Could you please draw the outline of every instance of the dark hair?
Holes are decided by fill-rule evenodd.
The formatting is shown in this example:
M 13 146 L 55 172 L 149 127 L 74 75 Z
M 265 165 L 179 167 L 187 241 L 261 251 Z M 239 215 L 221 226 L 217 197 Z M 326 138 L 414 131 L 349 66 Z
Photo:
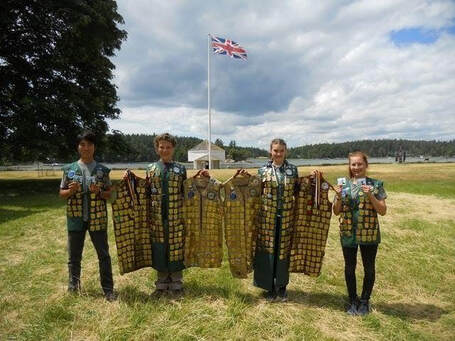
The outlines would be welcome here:
M 166 141 L 172 144 L 173 147 L 175 147 L 177 143 L 177 141 L 175 137 L 168 133 L 163 133 L 165 134 L 157 135 L 154 140 L 155 149 L 158 149 L 159 143 L 161 141 Z
M 89 131 L 85 131 L 83 132 L 77 136 L 77 147 L 83 139 L 90 142 L 96 146 L 96 136 L 93 132 Z
M 365 163 L 367 169 L 368 167 L 368 156 L 364 153 L 360 151 L 353 151 L 355 152 L 350 152 L 348 155 L 348 167 L 349 175 L 352 179 L 353 175 L 351 171 L 350 165 L 350 161 L 351 157 L 355 156 L 359 157 L 359 156 L 363 158 L 363 159 Z
M 283 145 L 285 148 L 286 149 L 287 149 L 287 145 L 285 141 L 283 139 L 279 138 L 276 138 L 272 140 L 270 144 L 270 150 L 272 149 L 272 145 L 275 144 Z

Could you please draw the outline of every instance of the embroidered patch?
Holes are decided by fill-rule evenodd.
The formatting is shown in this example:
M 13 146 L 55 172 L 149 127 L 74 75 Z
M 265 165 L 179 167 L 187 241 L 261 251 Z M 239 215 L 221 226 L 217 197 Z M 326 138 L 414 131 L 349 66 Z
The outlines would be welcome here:
M 75 171 L 74 170 L 70 170 L 67 175 L 67 176 L 69 179 L 73 179 L 75 175 Z
M 286 175 L 290 176 L 293 175 L 293 170 L 288 168 L 286 171 Z
M 211 200 L 215 199 L 216 195 L 216 193 L 214 192 L 208 192 L 207 197 L 210 201 Z
M 180 172 L 180 168 L 176 166 L 175 165 L 174 169 L 173 169 L 176 174 L 179 174 Z
M 230 195 L 230 200 L 235 200 L 237 197 L 236 193 L 234 192 L 236 191 L 232 191 Z
M 323 182 L 321 185 L 321 187 L 323 190 L 327 190 L 329 187 L 328 183 L 327 182 Z

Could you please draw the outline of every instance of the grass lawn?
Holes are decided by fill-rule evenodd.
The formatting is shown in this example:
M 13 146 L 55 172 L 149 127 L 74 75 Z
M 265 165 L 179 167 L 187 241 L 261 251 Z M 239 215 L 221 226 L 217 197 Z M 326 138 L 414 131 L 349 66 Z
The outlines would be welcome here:
M 220 269 L 189 269 L 184 272 L 186 293 L 182 300 L 154 299 L 149 297 L 154 287 L 155 273 L 150 268 L 119 276 L 115 244 L 110 220 L 109 235 L 116 290 L 119 294 L 119 300 L 111 304 L 104 300 L 100 289 L 97 258 L 88 236 L 82 266 L 82 295 L 76 296 L 67 294 L 65 204 L 57 195 L 60 174 L 38 178 L 35 172 L 0 172 L 0 340 L 72 339 L 77 340 L 181 340 L 392 340 L 455 340 L 455 164 L 370 165 L 370 176 L 383 180 L 388 194 L 388 214 L 380 218 L 383 241 L 378 251 L 376 281 L 372 298 L 373 312 L 367 317 L 349 317 L 344 312 L 346 296 L 341 249 L 338 238 L 338 224 L 333 217 L 321 277 L 312 278 L 299 274 L 291 274 L 288 303 L 267 303 L 260 296 L 261 290 L 253 287 L 251 278 L 244 280 L 232 279 L 226 260 Z M 346 176 L 347 166 L 318 167 L 333 184 L 338 176 Z M 213 175 L 221 181 L 233 174 L 234 170 L 213 170 Z M 299 167 L 300 175 L 308 174 L 314 167 Z M 358 288 L 363 277 L 359 255 Z M 113 170 L 112 179 L 119 180 L 122 172 Z

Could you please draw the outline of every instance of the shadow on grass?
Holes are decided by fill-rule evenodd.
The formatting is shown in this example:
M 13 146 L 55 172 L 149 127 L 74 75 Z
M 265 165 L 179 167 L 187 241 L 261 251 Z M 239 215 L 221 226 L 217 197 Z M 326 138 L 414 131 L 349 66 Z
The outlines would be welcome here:
M 36 214 L 45 211 L 43 210 L 16 210 L 4 209 L 0 208 L 0 224 L 18 219 L 26 217 L 30 215 Z
M 376 309 L 387 315 L 395 316 L 396 317 L 407 320 L 425 320 L 434 322 L 440 318 L 443 314 L 447 314 L 449 312 L 434 305 L 429 304 L 415 303 L 379 303 L 372 306 Z
M 2 193 L 9 196 L 13 196 L 25 194 L 53 193 L 57 193 L 58 191 L 61 180 L 59 179 L 0 179 L 0 188 L 2 189 Z
M 209 299 L 213 297 L 219 298 L 220 297 L 227 299 L 235 297 L 241 300 L 246 304 L 252 306 L 256 304 L 259 298 L 250 294 L 240 292 L 236 290 L 230 291 L 222 287 L 210 286 L 200 286 L 190 283 L 186 283 L 184 287 L 184 293 L 182 297 L 184 299 L 192 299 L 205 298 Z M 151 295 L 155 288 L 150 288 L 150 291 L 144 292 L 133 286 L 126 286 L 117 290 L 119 296 L 119 300 L 128 304 L 133 305 L 139 303 L 146 303 L 161 300 L 172 300 L 175 298 L 170 295 L 165 295 L 159 298 Z M 100 295 L 97 291 L 87 293 L 96 297 Z
M 315 292 L 308 292 L 292 290 L 288 290 L 288 296 L 289 302 L 299 303 L 306 306 L 310 306 L 322 308 L 330 308 L 334 310 L 344 311 L 346 306 L 346 296 L 338 294 L 331 293 Z

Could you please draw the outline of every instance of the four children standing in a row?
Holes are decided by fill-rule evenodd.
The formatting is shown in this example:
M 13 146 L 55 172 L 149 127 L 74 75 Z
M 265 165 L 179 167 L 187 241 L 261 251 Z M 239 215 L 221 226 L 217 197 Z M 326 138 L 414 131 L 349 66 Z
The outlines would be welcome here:
M 382 182 L 365 176 L 368 165 L 367 156 L 361 152 L 349 153 L 349 178 L 339 178 L 332 212 L 340 216 L 340 233 L 345 265 L 345 276 L 350 302 L 347 313 L 365 315 L 370 311 L 369 301 L 375 278 L 375 258 L 380 237 L 377 213 L 383 216 L 386 212 L 386 195 Z M 109 169 L 94 161 L 95 136 L 89 132 L 78 138 L 78 149 L 80 160 L 65 167 L 59 195 L 69 201 L 67 206 L 69 267 L 69 291 L 80 290 L 80 265 L 85 234 L 88 229 L 99 259 L 101 283 L 107 300 L 114 300 L 112 270 L 107 241 L 107 216 L 105 199 L 109 199 L 111 192 L 111 183 L 109 179 Z M 254 285 L 266 290 L 265 298 L 272 301 L 287 301 L 286 287 L 289 281 L 289 238 L 285 237 L 292 228 L 287 217 L 293 208 L 298 176 L 297 168 L 286 160 L 286 143 L 281 139 L 273 139 L 270 145 L 271 160 L 257 171 L 262 181 L 262 210 L 274 209 L 273 214 L 261 215 L 254 263 Z M 182 281 L 183 259 L 183 239 L 177 237 L 183 234 L 183 222 L 181 210 L 183 203 L 183 182 L 186 178 L 186 168 L 173 160 L 176 139 L 167 133 L 156 137 L 154 145 L 161 159 L 147 167 L 147 176 L 160 187 L 160 198 L 155 198 L 155 218 L 152 239 L 153 266 L 157 271 L 156 291 L 153 295 L 160 296 L 167 293 L 178 296 L 183 293 Z M 357 298 L 355 272 L 357 252 L 359 244 L 365 272 L 362 295 Z M 264 229 L 274 238 L 262 239 Z M 151 196 L 157 195 L 152 185 Z

